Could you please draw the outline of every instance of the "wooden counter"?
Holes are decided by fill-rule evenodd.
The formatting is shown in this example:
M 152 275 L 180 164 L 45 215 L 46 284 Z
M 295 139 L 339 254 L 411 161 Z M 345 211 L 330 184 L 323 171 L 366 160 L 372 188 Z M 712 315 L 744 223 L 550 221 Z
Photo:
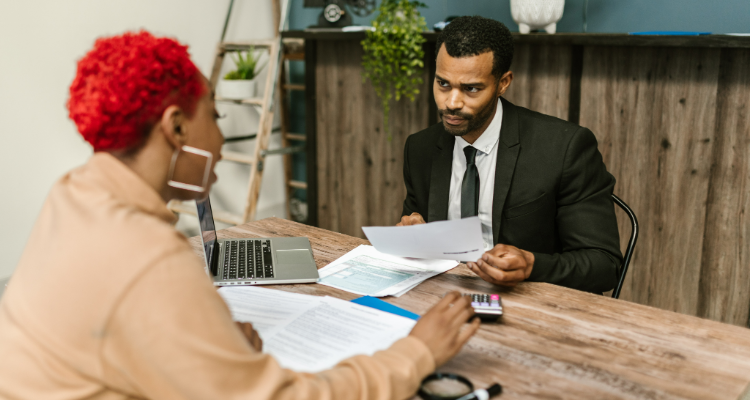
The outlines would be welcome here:
M 502 399 L 633 399 L 737 399 L 750 382 L 750 336 L 747 329 L 542 283 L 523 283 L 514 289 L 501 290 L 481 280 L 462 264 L 453 270 L 429 279 L 399 298 L 388 297 L 384 300 L 417 313 L 423 313 L 449 291 L 501 293 L 505 313 L 501 323 L 484 323 L 478 332 L 454 359 L 438 370 L 465 375 L 477 387 L 486 387 L 498 381 L 503 387 Z M 219 231 L 219 238 L 298 236 L 309 237 L 318 269 L 361 244 L 368 244 L 365 240 L 276 218 L 270 218 Z M 319 284 L 295 285 L 272 285 L 267 288 L 314 295 L 328 295 L 346 300 L 360 296 Z M 202 256 L 200 238 L 195 237 L 190 240 L 196 252 Z
M 670 36 L 632 36 L 620 34 L 515 34 L 516 48 L 512 68 L 515 78 L 506 96 L 512 103 L 587 126 L 595 133 L 608 168 L 618 181 L 614 192 L 630 205 L 641 222 L 641 232 L 621 298 L 643 304 L 747 327 L 750 316 L 750 227 L 746 211 L 750 204 L 750 38 L 721 35 L 680 37 Z M 304 37 L 307 42 L 307 86 L 308 198 L 312 224 L 363 238 L 361 226 L 394 224 L 398 220 L 405 192 L 402 175 L 403 146 L 407 136 L 437 120 L 431 87 L 434 71 L 434 33 L 426 33 L 425 82 L 414 104 L 406 100 L 392 104 L 392 140 L 383 131 L 380 104 L 369 82 L 363 83 L 361 75 L 361 42 L 365 33 L 315 32 L 285 32 L 288 37 Z M 618 215 L 623 249 L 630 231 L 625 215 Z

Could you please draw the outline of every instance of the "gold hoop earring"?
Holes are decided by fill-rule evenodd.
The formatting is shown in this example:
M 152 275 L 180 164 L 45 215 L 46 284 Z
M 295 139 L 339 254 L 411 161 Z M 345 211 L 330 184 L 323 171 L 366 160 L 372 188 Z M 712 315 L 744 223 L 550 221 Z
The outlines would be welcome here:
M 170 165 L 168 177 L 168 185 L 175 188 L 202 193 L 206 191 L 208 181 L 213 158 L 212 154 L 208 151 L 185 145 L 180 148 L 176 148 L 173 154 Z M 181 151 L 205 157 L 207 157 L 202 186 L 199 186 L 173 180 L 175 167 L 180 151 Z

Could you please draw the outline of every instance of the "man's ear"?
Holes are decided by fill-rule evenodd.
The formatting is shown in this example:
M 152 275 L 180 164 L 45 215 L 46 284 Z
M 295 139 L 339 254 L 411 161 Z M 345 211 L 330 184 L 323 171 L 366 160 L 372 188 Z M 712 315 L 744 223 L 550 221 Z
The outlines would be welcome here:
M 169 143 L 176 148 L 181 148 L 183 144 L 187 142 L 187 133 L 185 127 L 186 118 L 184 113 L 180 107 L 175 105 L 170 105 L 163 113 L 159 123 L 161 132 Z
M 507 71 L 506 73 L 502 75 L 498 81 L 498 85 L 497 89 L 498 93 L 498 96 L 502 96 L 507 90 L 511 84 L 513 79 L 513 72 L 511 71 Z

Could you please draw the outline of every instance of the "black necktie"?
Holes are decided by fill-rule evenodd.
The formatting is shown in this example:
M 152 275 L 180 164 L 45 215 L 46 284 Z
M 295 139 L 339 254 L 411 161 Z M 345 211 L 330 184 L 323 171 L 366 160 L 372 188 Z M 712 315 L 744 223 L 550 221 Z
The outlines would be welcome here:
M 478 170 L 475 163 L 475 160 L 477 149 L 471 146 L 467 146 L 463 150 L 466 158 L 467 166 L 463 179 L 461 187 L 461 218 L 464 218 L 478 215 L 479 187 L 480 184 Z

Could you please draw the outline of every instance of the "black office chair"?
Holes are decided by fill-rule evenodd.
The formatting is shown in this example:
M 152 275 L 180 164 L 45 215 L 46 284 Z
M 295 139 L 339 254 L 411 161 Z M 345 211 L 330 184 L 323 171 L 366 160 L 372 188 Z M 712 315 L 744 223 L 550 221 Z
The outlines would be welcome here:
M 615 195 L 613 193 L 612 197 L 615 204 L 616 204 L 626 212 L 631 221 L 632 229 L 630 239 L 625 253 L 623 262 L 620 269 L 620 275 L 618 283 L 612 294 L 612 298 L 618 299 L 620 294 L 636 243 L 638 235 L 638 222 L 634 213 L 625 202 Z

